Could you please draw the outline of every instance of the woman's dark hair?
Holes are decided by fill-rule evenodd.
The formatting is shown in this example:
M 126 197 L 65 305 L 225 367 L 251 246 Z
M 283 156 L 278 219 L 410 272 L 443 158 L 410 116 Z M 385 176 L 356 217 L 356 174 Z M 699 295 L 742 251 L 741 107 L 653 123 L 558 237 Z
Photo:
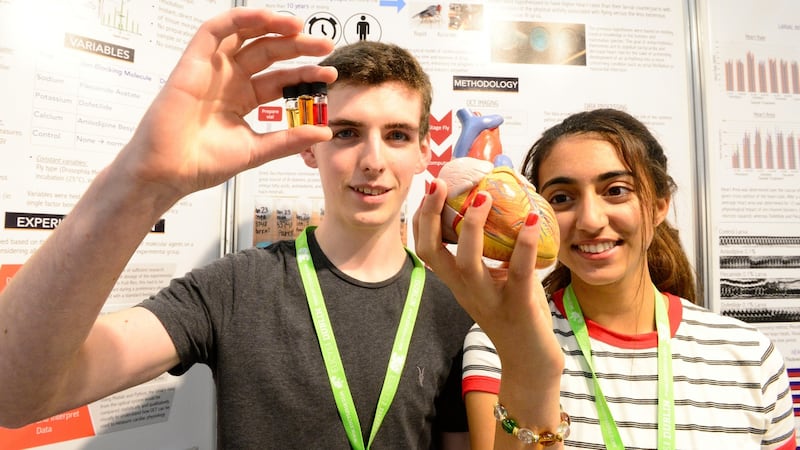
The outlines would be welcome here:
M 667 159 L 662 147 L 645 125 L 627 113 L 613 109 L 597 109 L 572 115 L 545 131 L 529 150 L 522 164 L 521 171 L 535 187 L 539 187 L 539 168 L 556 144 L 564 137 L 587 134 L 610 143 L 616 150 L 621 161 L 634 175 L 635 191 L 641 202 L 643 221 L 651 223 L 655 213 L 657 199 L 671 198 L 677 187 L 674 181 L 667 171 Z M 664 220 L 655 228 L 652 241 L 647 251 L 648 268 L 653 282 L 660 291 L 669 292 L 697 303 L 698 296 L 694 271 L 681 244 L 677 229 Z M 571 283 L 571 274 L 566 266 L 559 261 L 542 283 L 549 295 Z M 587 161 L 591 161 L 591 155 L 587 155 Z

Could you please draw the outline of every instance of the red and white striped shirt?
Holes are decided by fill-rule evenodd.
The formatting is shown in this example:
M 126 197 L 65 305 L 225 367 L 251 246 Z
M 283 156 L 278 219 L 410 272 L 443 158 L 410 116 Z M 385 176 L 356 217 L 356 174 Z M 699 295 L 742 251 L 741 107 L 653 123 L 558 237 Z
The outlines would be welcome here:
M 676 449 L 795 449 L 795 427 L 789 382 L 782 354 L 763 333 L 739 320 L 717 314 L 667 293 L 668 298 L 673 366 L 676 437 Z M 653 449 L 657 447 L 657 335 L 655 331 L 639 335 L 623 335 L 606 329 L 586 318 L 597 377 L 627 449 Z M 604 449 L 594 398 L 592 376 L 565 316 L 562 299 L 563 290 L 552 295 L 550 305 L 554 330 L 565 355 L 565 367 L 561 381 L 561 403 L 572 419 L 571 434 L 565 443 L 567 448 Z M 463 369 L 463 392 L 478 391 L 498 394 L 501 374 L 500 362 L 492 343 L 476 324 L 465 338 Z

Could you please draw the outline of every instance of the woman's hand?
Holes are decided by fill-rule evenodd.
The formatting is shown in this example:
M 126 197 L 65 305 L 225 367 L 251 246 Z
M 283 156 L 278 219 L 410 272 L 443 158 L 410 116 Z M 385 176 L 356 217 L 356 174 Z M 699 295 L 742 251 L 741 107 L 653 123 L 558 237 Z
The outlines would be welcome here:
M 495 344 L 504 366 L 504 376 L 509 363 L 553 368 L 549 375 L 560 375 L 563 364 L 563 355 L 552 331 L 552 320 L 546 297 L 535 268 L 539 230 L 536 215 L 530 215 L 519 233 L 514 251 L 507 267 L 489 268 L 482 257 L 483 239 L 483 227 L 492 205 L 492 199 L 488 193 L 480 192 L 468 209 L 463 220 L 455 256 L 442 242 L 441 232 L 442 226 L 441 213 L 447 192 L 445 183 L 439 179 L 431 181 L 431 188 L 414 216 L 413 225 L 416 251 L 420 257 L 450 288 L 463 308 L 468 312 Z
M 493 449 L 521 448 L 522 444 L 516 437 L 503 431 L 497 424 L 493 416 L 491 403 L 495 398 L 505 406 L 518 423 L 547 430 L 555 430 L 559 423 L 560 382 L 564 364 L 564 355 L 552 330 L 552 319 L 546 296 L 535 269 L 539 232 L 536 215 L 529 215 L 519 234 L 508 267 L 488 268 L 482 257 L 483 241 L 483 227 L 492 205 L 492 199 L 487 192 L 479 192 L 465 214 L 459 235 L 457 252 L 454 256 L 442 242 L 441 230 L 442 220 L 441 213 L 446 195 L 446 184 L 440 180 L 433 180 L 428 194 L 414 216 L 413 224 L 417 253 L 450 288 L 463 308 L 470 314 L 495 345 L 502 365 L 502 379 L 499 396 L 473 396 L 468 405 L 469 424 L 477 430 L 496 430 L 493 436 L 479 436 L 472 440 L 473 444 L 482 443 L 488 447 L 494 441 Z

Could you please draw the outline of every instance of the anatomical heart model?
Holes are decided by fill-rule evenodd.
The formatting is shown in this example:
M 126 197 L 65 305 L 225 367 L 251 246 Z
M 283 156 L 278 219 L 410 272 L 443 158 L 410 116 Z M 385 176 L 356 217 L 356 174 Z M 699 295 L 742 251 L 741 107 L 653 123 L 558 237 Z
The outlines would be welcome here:
M 483 116 L 466 109 L 461 109 L 456 112 L 462 128 L 453 151 L 453 158 L 442 167 L 438 176 L 448 184 L 448 196 L 443 214 L 443 239 L 449 243 L 456 243 L 461 227 L 463 216 L 478 191 L 488 191 L 492 196 L 493 204 L 484 229 L 484 243 L 483 256 L 500 261 L 509 261 L 519 232 L 530 211 L 539 214 L 540 230 L 536 267 L 540 269 L 548 267 L 555 262 L 558 253 L 559 231 L 553 210 L 549 203 L 537 193 L 533 185 L 513 168 L 508 157 L 503 154 L 498 128 L 503 121 L 502 116 L 496 115 Z

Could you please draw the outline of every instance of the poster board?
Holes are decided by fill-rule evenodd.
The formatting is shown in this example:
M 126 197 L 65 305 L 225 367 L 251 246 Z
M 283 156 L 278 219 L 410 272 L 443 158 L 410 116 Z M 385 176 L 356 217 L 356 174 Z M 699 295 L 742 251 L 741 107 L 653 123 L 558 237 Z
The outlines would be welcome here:
M 157 93 L 200 22 L 230 7 L 230 3 L 211 1 L 159 0 L 49 1 L 4 0 L 0 2 L 0 142 L 0 210 L 4 225 L 0 232 L 0 290 L 12 276 L 70 210 L 96 173 L 112 160 L 131 135 L 143 113 Z M 0 429 L 0 447 L 6 450 L 22 448 L 212 448 L 215 442 L 213 385 L 208 369 L 198 367 L 182 378 L 167 375 L 96 402 L 16 430 Z M 103 309 L 103 314 L 134 305 L 167 284 L 169 280 L 220 255 L 223 244 L 226 193 L 224 186 L 195 194 L 180 201 L 156 224 L 131 259 Z
M 528 0 L 470 1 L 439 4 L 385 0 L 377 2 L 283 1 L 251 0 L 235 3 L 274 9 L 303 18 L 307 33 L 330 36 L 339 46 L 362 38 L 397 43 L 414 52 L 430 75 L 435 89 L 431 120 L 434 159 L 412 188 L 401 227 L 410 246 L 414 246 L 408 223 L 426 188 L 450 156 L 461 128 L 454 114 L 460 107 L 505 117 L 500 133 L 506 152 L 517 165 L 540 132 L 573 112 L 605 106 L 624 109 L 645 122 L 664 146 L 678 187 L 670 219 L 679 228 L 684 245 L 705 286 L 706 307 L 748 320 L 772 337 L 786 358 L 790 375 L 800 383 L 800 346 L 797 341 L 798 279 L 798 175 L 800 164 L 797 75 L 798 9 L 791 0 L 745 1 L 733 9 L 723 0 L 700 2 L 671 0 L 567 1 Z M 0 233 L 0 289 L 70 209 L 91 178 L 120 150 L 199 22 L 232 5 L 218 0 L 141 0 L 49 1 L 0 0 L 0 190 L 0 209 L 5 221 Z M 136 253 L 103 312 L 134 305 L 170 279 L 225 252 L 288 237 L 325 216 L 318 178 L 298 157 L 289 157 L 246 172 L 235 179 L 235 191 L 223 186 L 190 196 L 169 211 Z M 187 377 L 166 376 L 21 432 L 0 430 L 0 442 L 13 448 L 214 448 L 213 385 L 206 370 L 194 369 Z M 281 100 L 260 107 L 247 118 L 257 132 L 285 129 Z M 139 415 L 124 424 L 122 404 L 148 405 L 156 416 Z M 317 62 L 308 58 L 290 64 Z M 800 404 L 800 390 L 792 392 Z
M 800 120 L 800 12 L 797 2 L 789 0 L 741 1 L 732 9 L 729 2 L 714 0 L 702 3 L 698 9 L 702 75 L 704 146 L 705 181 L 703 185 L 708 199 L 706 245 L 708 249 L 707 295 L 714 310 L 752 324 L 770 337 L 784 356 L 791 383 L 795 418 L 800 417 Z
M 573 112 L 607 106 L 626 110 L 648 125 L 665 148 L 670 160 L 670 170 L 679 187 L 673 206 L 672 222 L 678 226 L 692 262 L 696 260 L 695 173 L 693 162 L 694 119 L 688 47 L 689 37 L 687 3 L 679 1 L 626 0 L 613 2 L 591 1 L 544 1 L 460 2 L 437 5 L 424 2 L 382 1 L 377 3 L 345 2 L 334 4 L 321 0 L 298 2 L 248 0 L 247 6 L 264 7 L 302 18 L 307 33 L 330 37 L 338 46 L 364 39 L 396 43 L 412 51 L 429 74 L 434 88 L 431 122 L 433 158 L 426 173 L 417 177 L 409 195 L 402 225 L 407 240 L 413 248 L 410 220 L 425 191 L 425 183 L 437 176 L 442 165 L 450 159 L 461 128 L 455 113 L 463 107 L 485 115 L 498 114 L 505 119 L 499 130 L 505 152 L 516 166 L 521 163 L 525 153 L 541 132 Z M 236 249 L 266 244 L 277 238 L 291 238 L 299 229 L 293 224 L 313 222 L 324 215 L 321 189 L 316 171 L 306 168 L 299 156 L 272 162 L 236 177 Z M 286 128 L 280 99 L 255 111 L 247 118 L 256 130 L 263 132 Z M 313 64 L 319 60 L 302 59 L 289 64 Z

